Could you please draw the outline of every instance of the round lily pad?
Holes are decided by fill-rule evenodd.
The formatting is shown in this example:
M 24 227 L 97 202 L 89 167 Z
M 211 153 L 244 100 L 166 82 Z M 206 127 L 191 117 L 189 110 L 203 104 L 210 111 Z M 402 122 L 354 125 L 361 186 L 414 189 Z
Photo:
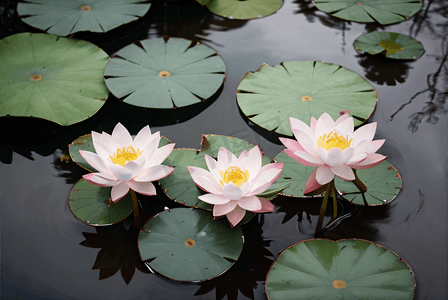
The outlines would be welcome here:
M 161 212 L 148 221 L 139 234 L 138 243 L 141 259 L 148 264 L 150 268 L 164 276 L 174 280 L 188 282 L 208 280 L 217 276 L 228 270 L 238 258 L 242 251 L 244 238 L 240 227 L 230 228 L 227 221 L 222 219 L 214 220 L 212 214 L 209 212 L 187 208 L 177 208 Z
M 144 40 L 127 46 L 118 52 L 109 62 L 105 70 L 106 84 L 110 91 L 118 98 L 123 99 L 123 102 L 140 107 L 153 108 L 163 108 L 168 109 L 186 106 L 198 103 L 211 97 L 220 87 L 224 81 L 226 68 L 223 61 L 217 52 L 211 48 L 198 42 L 179 38 L 171 38 L 166 37 Z
M 283 0 L 212 0 L 207 2 L 205 0 L 204 2 L 209 10 L 213 13 L 220 16 L 232 19 L 239 19 L 244 20 L 260 18 L 270 15 L 274 13 L 280 9 L 283 4 Z
M 362 182 L 366 185 L 367 189 L 364 195 L 369 206 L 374 206 L 386 204 L 395 199 L 402 187 L 402 179 L 396 168 L 384 160 L 383 162 L 372 168 L 356 170 L 357 175 Z M 338 177 L 335 177 L 335 186 L 344 199 L 356 205 L 364 205 L 362 194 L 356 186 L 352 182 L 343 180 Z
M 316 299 L 327 300 L 342 299 L 409 300 L 414 298 L 415 282 L 413 273 L 409 265 L 396 254 L 382 246 L 369 241 L 358 239 L 346 239 L 335 241 L 324 239 L 312 239 L 293 244 L 282 251 L 274 261 L 268 273 L 265 288 L 269 300 L 280 300 L 299 299 Z
M 362 35 L 354 42 L 354 46 L 357 51 L 362 51 L 371 54 L 376 54 L 381 53 L 389 58 L 400 59 L 417 59 L 425 53 L 422 43 L 406 35 L 392 32 L 381 32 L 375 31 L 370 33 Z
M 349 115 L 354 118 L 355 126 L 360 125 L 367 120 L 375 108 L 377 101 L 377 94 L 374 88 L 359 75 L 341 66 L 335 64 L 312 61 L 294 61 L 282 63 L 273 67 L 265 64 L 255 72 L 248 72 L 238 86 L 237 95 L 237 102 L 242 112 L 254 123 L 267 130 L 292 137 L 289 118 L 293 117 L 299 119 L 308 124 L 312 116 L 317 119 L 325 112 L 329 113 L 333 119 L 337 119 L 341 113 L 348 111 Z
M 104 83 L 103 74 L 109 57 L 104 51 L 89 42 L 73 39 L 69 39 L 47 34 L 21 33 L 0 40 L 0 108 L 0 116 L 33 117 L 48 120 L 65 126 L 77 123 L 88 118 L 97 112 L 103 105 L 107 99 L 109 93 Z
M 26 2 L 19 3 L 17 9 L 24 22 L 29 25 L 59 36 L 65 36 L 73 33 L 82 31 L 101 32 L 106 32 L 121 25 L 131 22 L 146 14 L 149 9 L 151 4 L 144 0 L 40 0 L 26 0 Z
M 419 11 L 422 6 L 422 0 L 395 0 L 391 1 L 383 0 L 313 0 L 317 8 L 333 16 L 346 20 L 358 22 L 362 23 L 377 22 L 384 25 L 400 22 L 408 19 Z
M 80 179 L 75 185 L 71 191 L 68 204 L 71 212 L 78 220 L 85 224 L 93 226 L 102 226 L 115 224 L 123 220 L 133 212 L 133 204 L 131 195 L 129 193 L 119 201 L 114 204 L 111 200 L 111 187 L 102 187 L 91 184 L 84 179 Z

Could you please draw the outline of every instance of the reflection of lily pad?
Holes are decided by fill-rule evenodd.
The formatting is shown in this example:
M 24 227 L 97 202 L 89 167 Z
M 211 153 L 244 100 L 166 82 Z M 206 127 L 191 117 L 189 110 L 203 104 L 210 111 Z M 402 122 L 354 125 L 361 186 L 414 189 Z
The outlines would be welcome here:
M 80 122 L 96 113 L 103 105 L 108 96 L 108 92 L 103 79 L 104 70 L 109 56 L 99 48 L 89 42 L 73 39 L 69 39 L 47 34 L 21 33 L 0 40 L 0 105 L 1 109 L 0 116 L 33 117 L 44 119 L 63 125 L 69 125 Z
M 206 45 L 180 38 L 169 38 L 165 37 L 140 41 L 138 45 L 133 43 L 119 51 L 109 62 L 105 70 L 106 84 L 110 91 L 118 98 L 122 98 L 125 103 L 148 108 L 168 108 L 181 107 L 198 103 L 211 97 L 221 86 L 225 77 L 226 68 L 223 61 L 216 51 Z
M 400 22 L 408 19 L 419 11 L 422 6 L 422 0 L 342 0 L 313 0 L 317 8 L 334 16 L 343 19 L 363 23 L 373 22 L 377 21 L 381 24 L 388 24 Z
M 148 11 L 151 4 L 144 0 L 40 0 L 26 0 L 26 3 L 19 3 L 17 8 L 18 12 L 22 17 L 24 22 L 29 25 L 59 36 L 65 36 L 73 33 L 82 31 L 101 32 L 106 32 L 112 29 L 135 20 L 144 15 Z
M 418 41 L 406 35 L 390 32 L 381 32 L 375 31 L 370 33 L 362 35 L 353 43 L 356 50 L 374 54 L 383 53 L 387 58 L 404 59 L 415 59 L 424 54 L 424 46 Z
M 214 220 L 212 214 L 209 212 L 187 208 L 177 208 L 161 212 L 148 221 L 140 232 L 138 244 L 141 257 L 153 270 L 171 279 L 182 281 L 203 281 L 216 277 L 229 269 L 238 258 L 243 248 L 243 235 L 240 227 L 230 228 L 226 220 Z
M 283 0 L 212 0 L 208 2 L 204 2 L 209 10 L 213 13 L 220 16 L 225 17 L 232 19 L 243 19 L 241 20 L 254 19 L 264 17 L 272 14 L 279 10 L 283 4 Z
M 356 170 L 358 178 L 367 186 L 367 192 L 365 192 L 365 196 L 367 203 L 371 206 L 382 205 L 390 202 L 396 197 L 402 187 L 402 180 L 397 170 L 392 165 L 385 161 L 380 164 L 372 168 Z M 359 205 L 364 205 L 362 195 L 357 188 L 352 182 L 343 180 L 335 176 L 335 185 L 337 190 L 341 193 L 343 198 L 352 203 Z
M 265 64 L 256 72 L 248 72 L 238 86 L 237 95 L 237 101 L 241 110 L 251 121 L 267 130 L 273 130 L 277 133 L 292 136 L 290 126 L 289 117 L 297 118 L 308 124 L 312 115 L 317 119 L 325 112 L 329 113 L 333 119 L 337 119 L 342 111 L 348 110 L 350 115 L 354 118 L 355 127 L 366 121 L 375 108 L 377 100 L 377 94 L 373 87 L 359 75 L 336 64 L 311 61 L 294 61 L 282 63 L 273 67 Z
M 369 241 L 356 239 L 349 239 L 334 241 L 323 239 L 314 239 L 296 243 L 284 249 L 275 260 L 268 273 L 265 288 L 269 300 L 278 300 L 298 299 L 298 294 L 300 299 L 319 299 L 323 300 L 346 299 L 404 300 L 413 299 L 414 295 L 415 283 L 413 273 L 408 264 L 388 249 Z
M 103 226 L 119 223 L 132 213 L 133 209 L 133 204 L 131 195 L 129 193 L 123 198 L 115 204 L 111 201 L 111 187 L 102 187 L 91 184 L 82 178 L 76 183 L 71 192 L 69 198 L 69 207 L 74 216 L 83 223 L 94 226 Z

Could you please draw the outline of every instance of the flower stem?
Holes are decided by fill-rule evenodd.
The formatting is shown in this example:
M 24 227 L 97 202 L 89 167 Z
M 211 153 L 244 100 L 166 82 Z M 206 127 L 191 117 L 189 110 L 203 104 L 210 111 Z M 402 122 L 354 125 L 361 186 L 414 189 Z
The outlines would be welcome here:
M 365 192 L 367 191 L 367 187 L 364 184 L 359 178 L 357 175 L 356 170 L 357 169 L 353 169 L 354 174 L 355 176 L 355 180 L 352 181 L 360 191 L 362 196 L 363 200 L 365 206 L 368 206 L 368 204 L 365 197 Z
M 332 190 L 333 206 L 333 219 L 336 219 L 337 215 L 337 206 L 336 191 L 334 181 L 335 180 L 331 181 Z
M 322 204 L 320 211 L 318 222 L 316 228 L 316 232 L 320 232 L 322 231 L 322 227 L 323 221 L 325 214 L 328 202 L 328 198 L 330 193 L 332 182 L 331 182 L 327 184 L 327 186 Z
M 139 230 L 140 228 L 140 223 L 139 210 L 137 197 L 135 191 L 131 189 L 131 194 L 133 202 L 134 218 L 134 228 Z

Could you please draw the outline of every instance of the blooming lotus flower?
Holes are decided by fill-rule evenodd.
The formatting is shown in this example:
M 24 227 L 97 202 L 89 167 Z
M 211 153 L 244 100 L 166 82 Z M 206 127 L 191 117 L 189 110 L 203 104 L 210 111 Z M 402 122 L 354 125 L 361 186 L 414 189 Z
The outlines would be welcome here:
M 387 157 L 380 154 L 375 153 L 383 144 L 385 139 L 372 141 L 376 131 L 377 123 L 373 123 L 365 125 L 354 131 L 354 123 L 352 118 L 348 114 L 344 114 L 334 122 L 329 114 L 325 113 L 320 116 L 318 120 L 312 117 L 310 126 L 299 120 L 294 118 L 290 118 L 290 122 L 291 128 L 297 141 L 292 139 L 280 138 L 281 142 L 288 148 L 284 152 L 290 157 L 302 164 L 307 166 L 318 167 L 309 177 L 307 181 L 304 193 L 308 193 L 332 181 L 335 175 L 345 180 L 350 181 L 355 180 L 355 175 L 352 169 L 365 169 L 378 165 Z
M 112 201 L 116 202 L 125 196 L 128 192 L 130 188 L 139 193 L 147 195 L 155 195 L 156 191 L 154 185 L 150 182 L 160 179 L 169 175 L 174 171 L 173 167 L 162 165 L 161 164 L 171 153 L 175 144 L 169 144 L 159 148 L 160 134 L 158 131 L 152 135 L 149 126 L 143 127 L 133 139 L 125 127 L 119 122 L 115 127 L 111 135 L 104 132 L 102 134 L 92 131 L 92 137 L 93 143 L 96 153 L 87 151 L 80 150 L 80 155 L 92 166 L 99 172 L 82 175 L 89 183 L 100 186 L 107 187 L 112 186 L 111 195 Z
M 209 171 L 198 167 L 188 166 L 188 170 L 196 185 L 209 194 L 200 195 L 198 198 L 203 201 L 214 205 L 213 210 L 213 216 L 219 216 L 226 215 L 232 227 L 238 224 L 243 218 L 247 210 L 258 213 L 265 212 L 273 212 L 274 206 L 268 199 L 255 196 L 263 192 L 270 187 L 273 182 L 278 178 L 282 171 L 283 163 L 276 163 L 268 164 L 262 167 L 262 154 L 259 147 L 255 146 L 249 151 L 244 150 L 238 158 L 228 150 L 222 147 L 219 150 L 217 160 L 205 154 L 205 160 L 208 167 Z

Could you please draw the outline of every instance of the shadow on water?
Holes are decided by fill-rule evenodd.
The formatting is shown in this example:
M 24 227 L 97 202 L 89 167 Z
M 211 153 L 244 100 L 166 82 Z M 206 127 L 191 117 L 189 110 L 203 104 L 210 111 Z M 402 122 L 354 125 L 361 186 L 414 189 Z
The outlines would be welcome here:
M 408 76 L 410 67 L 408 62 L 399 61 L 387 58 L 381 54 L 375 55 L 371 55 L 366 53 L 361 55 L 356 55 L 359 59 L 359 63 L 363 68 L 365 72 L 365 77 L 370 80 L 380 85 L 396 86 L 398 81 L 399 84 L 404 83 Z

